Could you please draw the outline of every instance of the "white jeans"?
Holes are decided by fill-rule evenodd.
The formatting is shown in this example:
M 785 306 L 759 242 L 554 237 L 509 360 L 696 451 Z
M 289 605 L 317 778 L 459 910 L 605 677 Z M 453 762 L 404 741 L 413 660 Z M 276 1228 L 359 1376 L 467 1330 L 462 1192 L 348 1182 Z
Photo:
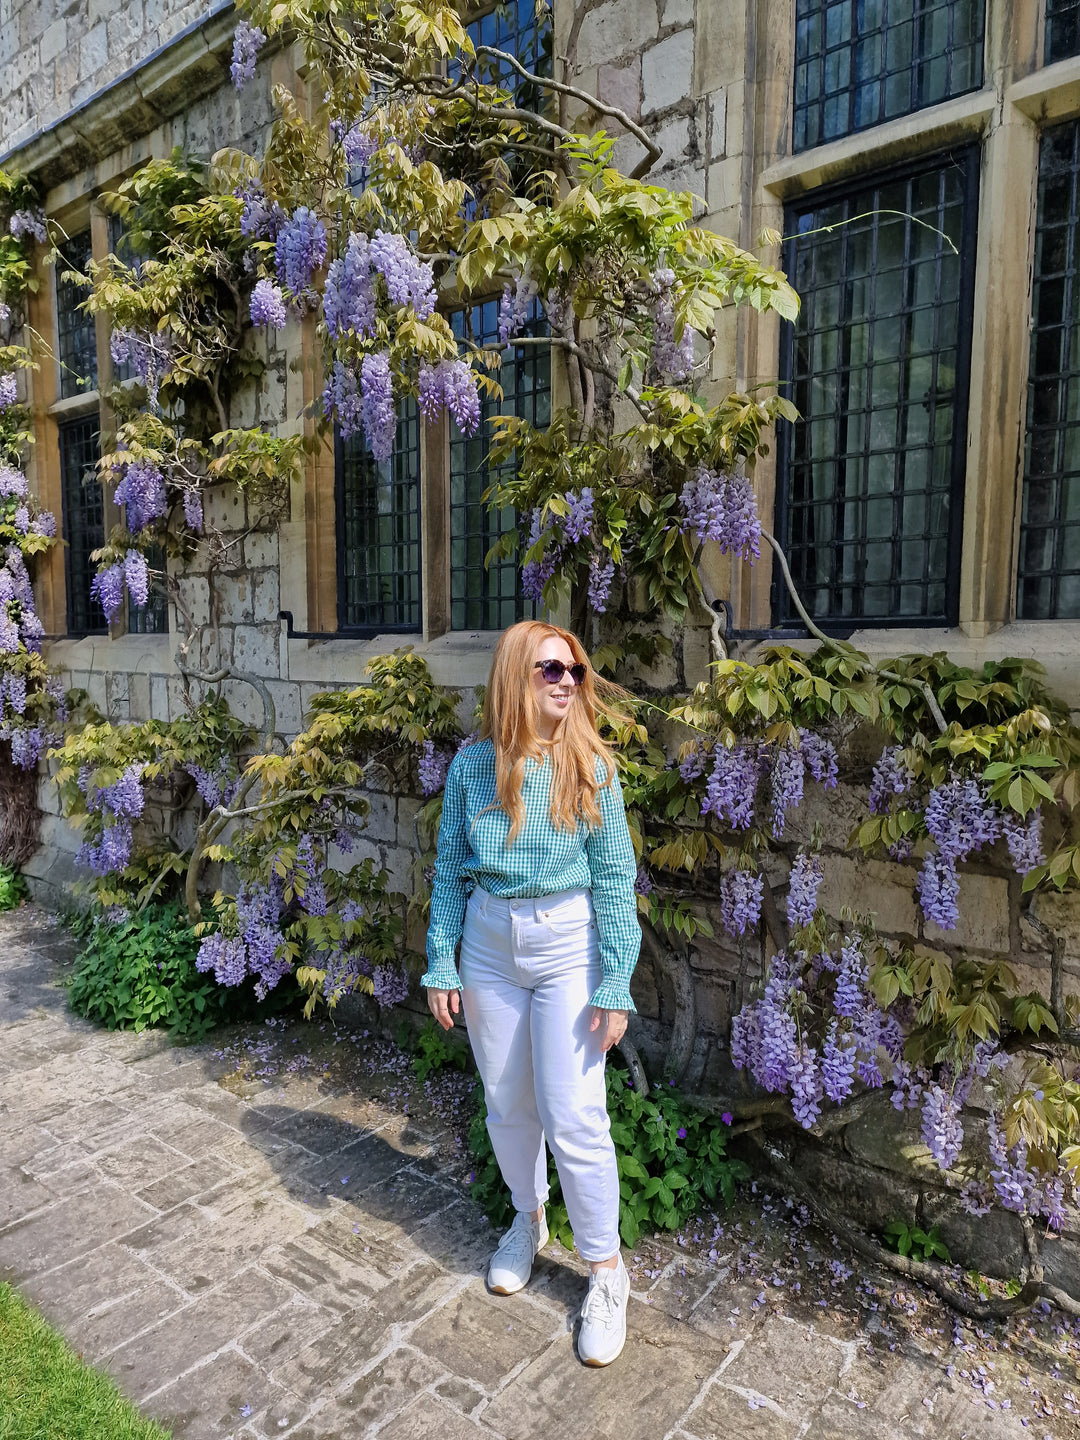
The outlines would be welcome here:
M 499 900 L 478 887 L 469 898 L 459 959 L 464 1012 L 487 1103 L 487 1126 L 499 1166 L 517 1211 L 535 1211 L 548 1197 L 545 1136 L 555 1159 L 576 1246 L 586 1261 L 604 1261 L 619 1253 L 619 1178 L 606 1107 L 605 1060 L 598 1032 L 590 1032 L 590 997 L 602 979 L 592 895 L 586 888 L 536 899 Z

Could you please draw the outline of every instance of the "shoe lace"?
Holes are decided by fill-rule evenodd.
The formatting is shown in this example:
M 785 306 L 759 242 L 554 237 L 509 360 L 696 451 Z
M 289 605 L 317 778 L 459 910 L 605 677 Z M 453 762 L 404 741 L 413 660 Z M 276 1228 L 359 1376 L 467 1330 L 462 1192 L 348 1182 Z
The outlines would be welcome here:
M 511 1227 L 503 1236 L 497 1248 L 497 1256 L 508 1261 L 519 1257 L 531 1260 L 534 1256 L 535 1250 L 533 1238 L 533 1223 L 529 1217 L 523 1213 L 518 1213 Z
M 592 1279 L 581 1312 L 582 1323 L 598 1324 L 606 1328 L 613 1323 L 617 1306 L 615 1292 L 616 1270 L 609 1273 L 597 1272 Z

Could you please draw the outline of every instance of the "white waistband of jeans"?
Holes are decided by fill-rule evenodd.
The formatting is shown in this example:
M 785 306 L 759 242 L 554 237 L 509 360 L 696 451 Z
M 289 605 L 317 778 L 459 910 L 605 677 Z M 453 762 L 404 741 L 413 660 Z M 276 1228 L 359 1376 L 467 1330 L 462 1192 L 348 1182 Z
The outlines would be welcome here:
M 563 908 L 580 902 L 584 898 L 591 901 L 591 891 L 587 886 L 537 897 L 497 897 L 476 883 L 469 899 L 477 900 L 481 910 L 485 915 L 492 912 L 509 915 L 516 913 L 532 914 L 537 919 L 544 918 Z

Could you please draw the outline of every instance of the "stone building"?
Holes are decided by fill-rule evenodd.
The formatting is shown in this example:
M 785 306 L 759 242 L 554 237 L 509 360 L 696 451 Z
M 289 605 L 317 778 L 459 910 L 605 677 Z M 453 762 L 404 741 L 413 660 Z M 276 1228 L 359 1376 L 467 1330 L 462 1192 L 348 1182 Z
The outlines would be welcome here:
M 946 649 L 959 661 L 1009 654 L 1041 658 L 1058 690 L 1074 698 L 1080 592 L 1080 359 L 1076 279 L 1080 209 L 1080 11 L 1073 0 L 945 0 L 854 6 L 850 0 L 556 0 L 551 30 L 537 32 L 532 0 L 514 0 L 473 23 L 505 45 L 534 47 L 577 84 L 641 118 L 664 150 L 654 178 L 700 196 L 704 222 L 753 249 L 767 229 L 785 237 L 773 253 L 804 298 L 796 325 L 740 309 L 715 352 L 716 385 L 746 388 L 780 379 L 805 419 L 783 429 L 755 476 L 760 508 L 786 543 L 804 598 L 821 624 L 871 650 Z M 484 680 L 495 633 L 524 609 L 512 563 L 484 570 L 483 558 L 504 517 L 488 517 L 479 500 L 489 478 L 483 445 L 403 411 L 393 462 L 380 470 L 358 448 L 328 442 L 295 487 L 286 523 L 268 529 L 234 492 L 235 567 L 181 577 L 183 605 L 201 629 L 202 659 L 264 676 L 274 696 L 281 733 L 294 733 L 315 690 L 360 679 L 366 657 L 412 640 L 440 682 L 467 688 Z M 228 80 L 234 10 L 176 0 L 95 0 L 89 5 L 9 0 L 0 34 L 0 165 L 34 175 L 75 265 L 115 241 L 99 197 L 150 156 L 238 145 L 257 152 L 272 115 L 271 84 L 296 79 L 289 51 L 267 54 L 241 97 Z M 50 657 L 113 718 L 169 717 L 183 702 L 174 656 L 176 620 L 162 604 L 109 630 L 89 598 L 90 554 L 111 524 L 110 503 L 83 482 L 111 420 L 102 398 L 111 370 L 107 326 L 81 313 L 61 265 L 44 271 L 30 320 L 56 350 L 31 381 L 36 437 L 31 475 L 41 502 L 61 516 L 67 545 L 52 552 L 39 584 Z M 267 377 L 244 422 L 296 428 L 314 396 L 309 335 L 296 323 L 267 344 Z M 798 634 L 783 590 L 765 562 L 716 574 L 744 647 L 767 634 Z M 562 382 L 548 355 L 534 348 L 505 369 L 506 404 L 542 421 Z M 968 910 L 985 934 L 959 942 L 1020 954 L 1021 936 L 1003 877 L 994 877 L 992 902 Z M 387 798 L 373 839 L 400 883 L 413 848 L 412 803 Z M 679 638 L 672 664 L 642 677 L 648 684 L 692 684 L 706 672 L 705 616 Z M 74 840 L 57 816 L 46 814 L 39 874 L 60 877 Z M 913 924 L 912 873 L 892 877 L 899 929 Z M 233 707 L 257 719 L 251 688 L 231 687 Z M 478 308 L 482 333 L 495 327 L 495 302 Z

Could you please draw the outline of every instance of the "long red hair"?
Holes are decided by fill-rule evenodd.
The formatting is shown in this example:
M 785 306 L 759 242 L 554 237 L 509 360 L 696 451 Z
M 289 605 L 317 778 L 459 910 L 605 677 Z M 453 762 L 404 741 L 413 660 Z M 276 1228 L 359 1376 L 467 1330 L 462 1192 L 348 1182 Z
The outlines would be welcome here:
M 547 622 L 526 619 L 504 630 L 496 646 L 483 708 L 481 736 L 494 742 L 498 801 L 511 820 L 506 844 L 513 844 L 526 815 L 521 793 L 526 760 L 551 758 L 550 816 L 556 829 L 573 830 L 581 822 L 597 829 L 602 821 L 596 798 L 600 786 L 610 784 L 616 769 L 612 751 L 597 732 L 598 717 L 619 718 L 598 693 L 597 678 L 580 641 L 574 634 Z M 586 665 L 586 676 L 559 727 L 554 742 L 547 742 L 539 736 L 539 707 L 531 675 L 542 643 L 554 636 L 568 644 L 575 661 Z M 596 760 L 604 762 L 604 780 L 596 779 Z M 605 691 L 620 695 L 619 687 L 604 685 Z

